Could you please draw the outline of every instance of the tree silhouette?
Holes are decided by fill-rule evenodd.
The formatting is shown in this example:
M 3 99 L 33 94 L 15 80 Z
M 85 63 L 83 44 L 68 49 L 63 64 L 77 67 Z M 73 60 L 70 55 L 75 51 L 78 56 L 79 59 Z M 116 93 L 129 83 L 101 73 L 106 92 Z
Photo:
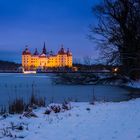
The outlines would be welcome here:
M 119 62 L 120 65 L 122 65 L 122 70 L 123 74 L 130 76 L 130 77 L 135 79 L 140 77 L 140 0 L 103 0 L 103 2 L 93 7 L 93 13 L 97 16 L 98 20 L 98 24 L 95 26 L 91 26 L 91 31 L 90 38 L 96 40 L 97 40 L 100 45 L 102 52 L 109 62 Z

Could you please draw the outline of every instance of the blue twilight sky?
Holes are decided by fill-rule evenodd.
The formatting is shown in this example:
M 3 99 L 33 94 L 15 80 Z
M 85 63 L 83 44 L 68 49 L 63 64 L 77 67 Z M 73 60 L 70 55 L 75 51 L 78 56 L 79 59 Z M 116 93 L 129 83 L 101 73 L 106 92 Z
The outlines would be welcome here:
M 82 58 L 87 55 L 96 57 L 95 44 L 87 39 L 87 34 L 89 34 L 89 25 L 97 22 L 91 11 L 91 7 L 96 4 L 99 0 L 0 0 L 0 59 L 5 60 L 9 60 L 17 62 L 21 62 L 21 55 L 22 51 L 25 47 L 25 45 L 29 45 L 29 48 L 32 52 L 36 48 L 41 51 L 44 41 L 46 42 L 46 49 L 55 51 L 56 53 L 63 43 L 65 48 L 70 48 L 72 51 L 75 58 Z

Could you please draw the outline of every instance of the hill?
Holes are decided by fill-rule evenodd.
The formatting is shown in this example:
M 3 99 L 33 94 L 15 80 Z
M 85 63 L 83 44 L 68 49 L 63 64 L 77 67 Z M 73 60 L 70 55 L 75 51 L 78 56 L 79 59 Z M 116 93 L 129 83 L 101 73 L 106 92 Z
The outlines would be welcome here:
M 14 62 L 12 62 L 0 60 L 0 71 L 15 71 L 22 65 Z

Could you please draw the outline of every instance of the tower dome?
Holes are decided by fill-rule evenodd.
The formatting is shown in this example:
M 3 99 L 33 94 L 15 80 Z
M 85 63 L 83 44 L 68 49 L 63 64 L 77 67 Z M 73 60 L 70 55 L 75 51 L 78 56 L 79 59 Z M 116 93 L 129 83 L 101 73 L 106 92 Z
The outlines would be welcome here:
M 72 54 L 69 49 L 68 47 L 67 52 L 67 56 L 72 56 Z
M 65 51 L 62 43 L 61 48 L 58 52 L 59 55 L 63 55 L 67 53 Z
M 25 49 L 22 53 L 22 55 L 31 55 L 30 51 L 29 50 L 27 45 Z

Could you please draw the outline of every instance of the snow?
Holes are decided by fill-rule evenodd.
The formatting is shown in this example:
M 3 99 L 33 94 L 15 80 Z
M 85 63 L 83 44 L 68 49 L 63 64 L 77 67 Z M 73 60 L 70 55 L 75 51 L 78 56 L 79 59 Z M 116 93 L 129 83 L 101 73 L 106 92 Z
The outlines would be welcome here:
M 136 88 L 140 88 L 140 81 L 132 81 L 130 84 L 129 82 L 127 86 L 129 87 Z
M 3 136 L 4 129 L 8 129 L 12 135 L 16 135 L 16 137 L 24 137 L 23 140 L 33 140 L 31 139 L 38 140 L 140 140 L 140 99 L 135 99 L 133 100 L 115 103 L 109 102 L 104 103 L 100 102 L 97 102 L 93 105 L 86 103 L 71 103 L 71 110 L 66 111 L 58 113 L 53 113 L 53 112 L 49 115 L 44 114 L 46 108 L 39 108 L 33 111 L 39 117 L 35 118 L 27 118 L 22 115 L 11 115 L 6 118 L 0 117 L 0 136 L 2 140 L 13 140 L 13 138 Z M 18 126 L 23 125 L 23 130 L 19 130 L 11 129 L 11 121 L 13 126 L 14 125 Z M 17 138 L 18 140 L 21 138 Z

